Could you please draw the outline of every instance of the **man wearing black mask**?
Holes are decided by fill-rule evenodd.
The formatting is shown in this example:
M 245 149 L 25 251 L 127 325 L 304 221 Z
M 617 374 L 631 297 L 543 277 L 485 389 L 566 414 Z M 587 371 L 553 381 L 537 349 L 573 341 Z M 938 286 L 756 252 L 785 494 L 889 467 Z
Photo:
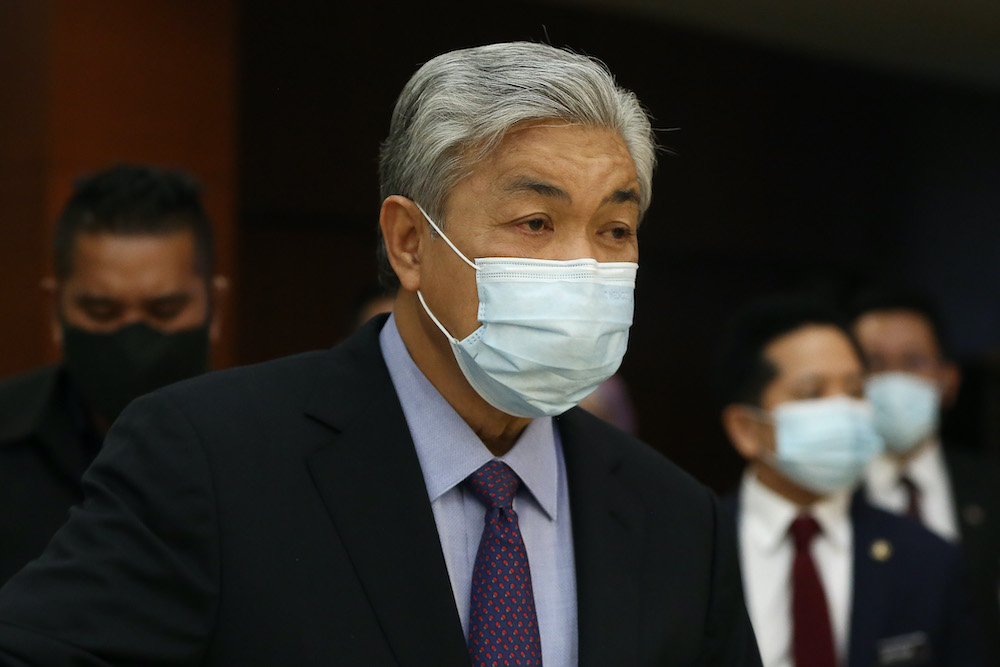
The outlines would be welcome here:
M 145 166 L 119 165 L 79 180 L 56 225 L 54 247 L 55 276 L 43 283 L 53 298 L 53 334 L 64 355 L 61 362 L 0 383 L 0 585 L 39 553 L 67 516 L 68 508 L 83 498 L 77 482 L 100 448 L 105 432 L 129 401 L 156 388 L 204 372 L 208 367 L 210 341 L 218 335 L 218 320 L 211 317 L 225 288 L 225 278 L 213 275 L 213 232 L 201 202 L 199 185 L 187 174 Z

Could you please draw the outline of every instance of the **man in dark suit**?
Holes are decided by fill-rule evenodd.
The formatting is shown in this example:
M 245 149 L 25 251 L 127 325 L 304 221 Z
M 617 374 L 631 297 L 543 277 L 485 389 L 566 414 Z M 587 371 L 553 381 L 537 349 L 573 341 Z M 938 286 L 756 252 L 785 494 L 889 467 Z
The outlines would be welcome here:
M 743 582 L 747 603 L 765 666 L 815 667 L 890 665 L 984 665 L 978 622 L 966 591 L 959 550 L 915 523 L 869 506 L 861 494 L 852 494 L 870 460 L 884 447 L 874 428 L 870 406 L 864 400 L 864 367 L 842 319 L 821 303 L 802 297 L 768 297 L 747 305 L 731 325 L 716 366 L 725 432 L 749 465 L 730 507 L 736 518 Z
M 201 203 L 199 186 L 186 174 L 142 165 L 117 165 L 79 180 L 56 225 L 54 251 L 55 276 L 44 282 L 53 301 L 52 333 L 64 356 L 61 362 L 0 382 L 0 585 L 42 551 L 53 534 L 66 520 L 70 506 L 82 500 L 80 478 L 98 452 L 109 426 L 131 399 L 156 388 L 207 371 L 210 338 L 217 334 L 218 322 L 210 317 L 224 286 L 224 279 L 213 276 L 212 228 Z
M 544 45 L 513 42 L 452 52 L 429 61 L 411 79 L 400 96 L 382 153 L 381 255 L 400 285 L 392 316 L 376 318 L 334 350 L 207 376 L 144 397 L 124 412 L 85 481 L 87 498 L 45 553 L 0 592 L 0 664 L 397 665 L 540 664 L 548 665 L 759 665 L 759 658 L 742 600 L 732 538 L 713 494 L 646 446 L 572 406 L 619 367 L 631 321 L 637 226 L 649 203 L 654 151 L 648 117 L 595 60 Z
M 948 358 L 940 315 L 927 296 L 900 283 L 871 286 L 856 296 L 853 306 L 853 329 L 868 362 L 867 395 L 875 408 L 876 426 L 887 443 L 886 453 L 871 463 L 866 476 L 866 495 L 873 504 L 895 513 L 909 515 L 946 540 L 962 544 L 995 664 L 1000 664 L 1000 469 L 971 450 L 943 443 L 939 431 L 941 412 L 955 403 L 961 376 L 958 366 Z

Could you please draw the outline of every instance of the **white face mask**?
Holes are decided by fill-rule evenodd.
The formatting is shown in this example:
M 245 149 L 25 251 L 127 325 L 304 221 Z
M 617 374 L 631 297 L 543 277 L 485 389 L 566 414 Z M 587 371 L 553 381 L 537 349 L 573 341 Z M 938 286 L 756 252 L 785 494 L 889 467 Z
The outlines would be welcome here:
M 770 413 L 774 425 L 776 444 L 775 453 L 767 458 L 774 467 L 793 482 L 819 495 L 824 495 L 849 489 L 859 482 L 868 463 L 883 451 L 883 443 L 872 424 L 872 410 L 867 402 L 845 396 L 836 396 L 828 398 L 794 401 L 781 404 Z
M 638 264 L 630 262 L 601 263 L 589 258 L 565 261 L 502 257 L 476 258 L 474 263 L 458 250 L 418 204 L 431 226 L 465 262 L 475 269 L 479 304 L 477 319 L 482 325 L 462 341 L 452 336 L 431 312 L 419 290 L 417 295 L 425 311 L 451 343 L 452 350 L 467 381 L 486 402 L 507 414 L 529 418 L 558 415 L 573 407 L 617 371 L 625 353 L 633 315 L 635 278 Z
M 913 374 L 902 372 L 886 372 L 873 375 L 866 381 L 866 394 L 873 407 L 875 427 L 884 440 L 889 451 L 903 453 L 910 451 L 934 434 L 938 425 L 941 397 L 941 391 L 936 383 Z

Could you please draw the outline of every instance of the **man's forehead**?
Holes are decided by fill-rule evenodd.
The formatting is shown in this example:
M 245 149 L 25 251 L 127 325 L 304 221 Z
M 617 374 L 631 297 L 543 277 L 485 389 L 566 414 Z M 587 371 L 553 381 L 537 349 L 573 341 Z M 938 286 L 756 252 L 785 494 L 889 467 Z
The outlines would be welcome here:
M 852 359 L 856 361 L 857 355 L 847 335 L 833 324 L 807 324 L 772 339 L 763 349 L 763 357 L 777 367 L 780 374 L 791 373 L 811 368 L 821 368 L 827 366 L 829 360 L 846 351 Z
M 73 248 L 74 269 L 80 268 L 75 264 L 82 262 L 100 265 L 122 265 L 130 263 L 155 262 L 170 263 L 181 265 L 193 264 L 195 257 L 195 240 L 192 230 L 181 229 L 164 233 L 148 234 L 119 234 L 107 232 L 86 232 L 76 235 Z
M 164 234 L 130 234 L 90 233 L 80 234 L 75 241 L 70 272 L 62 284 L 99 293 L 110 293 L 125 289 L 152 290 L 165 293 L 170 290 L 167 286 L 202 278 L 198 271 L 193 235 L 188 229 Z

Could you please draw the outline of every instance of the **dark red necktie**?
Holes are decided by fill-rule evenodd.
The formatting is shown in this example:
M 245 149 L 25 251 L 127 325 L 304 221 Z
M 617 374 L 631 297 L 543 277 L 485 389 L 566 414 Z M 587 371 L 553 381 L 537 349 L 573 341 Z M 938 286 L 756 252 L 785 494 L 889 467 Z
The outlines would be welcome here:
M 514 666 L 538 666 L 542 664 L 539 632 L 527 556 L 512 503 L 520 481 L 516 474 L 503 462 L 493 460 L 472 474 L 466 481 L 470 489 L 486 506 L 485 524 L 474 566 L 470 600 L 469 649 L 475 667 Z
M 905 490 L 907 497 L 907 504 L 906 515 L 922 521 L 920 494 L 920 489 L 910 477 L 906 475 L 899 475 L 899 483 Z
M 792 522 L 790 530 L 795 546 L 795 552 L 792 575 L 793 655 L 796 667 L 836 667 L 835 653 L 828 607 L 824 589 L 810 551 L 810 545 L 814 537 L 821 530 L 816 520 L 809 515 L 801 515 Z

